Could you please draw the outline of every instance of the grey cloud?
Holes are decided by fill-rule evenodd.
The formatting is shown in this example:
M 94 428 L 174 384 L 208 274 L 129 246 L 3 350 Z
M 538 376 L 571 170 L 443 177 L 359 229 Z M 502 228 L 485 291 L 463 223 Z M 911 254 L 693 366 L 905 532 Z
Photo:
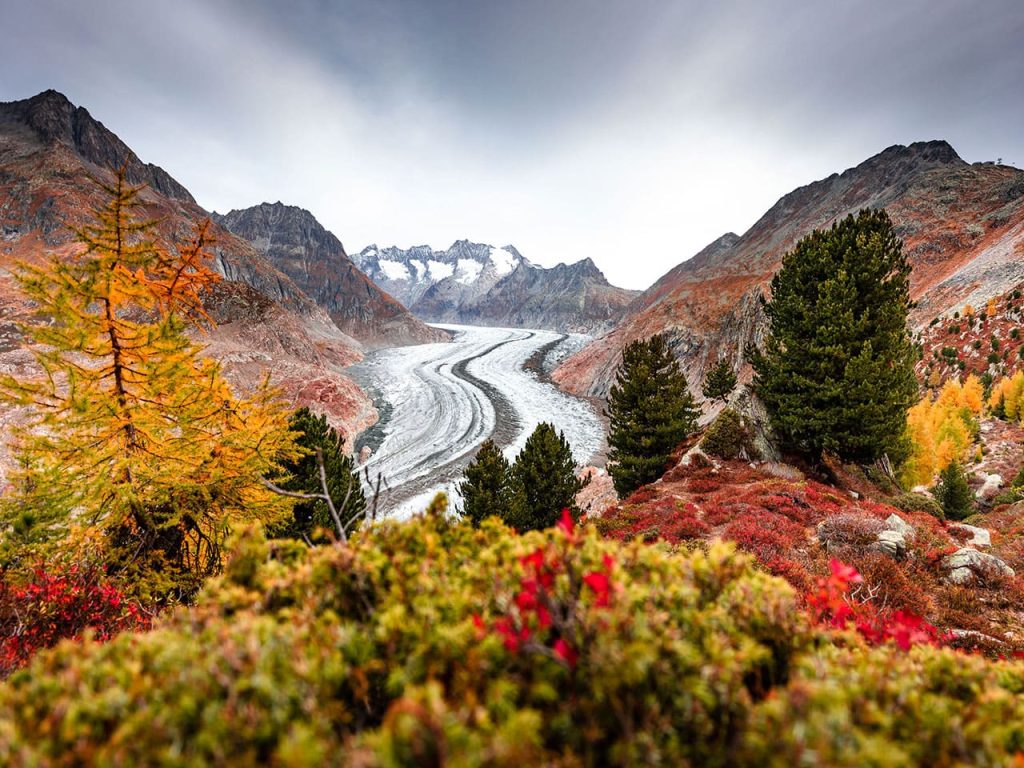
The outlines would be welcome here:
M 147 159 L 169 169 L 209 207 L 222 209 L 279 199 L 306 206 L 355 249 L 368 242 L 445 245 L 460 237 L 514 244 L 541 264 L 592 256 L 613 281 L 640 288 L 726 230 L 741 231 L 790 188 L 854 164 L 892 143 L 945 137 L 969 160 L 1007 159 L 1023 166 L 1024 7 L 1016 0 L 872 0 L 675 2 L 668 0 L 182 0 L 171 3 L 154 0 L 2 0 L 7 43 L 0 50 L 0 100 L 17 99 L 54 86 L 88 108 Z

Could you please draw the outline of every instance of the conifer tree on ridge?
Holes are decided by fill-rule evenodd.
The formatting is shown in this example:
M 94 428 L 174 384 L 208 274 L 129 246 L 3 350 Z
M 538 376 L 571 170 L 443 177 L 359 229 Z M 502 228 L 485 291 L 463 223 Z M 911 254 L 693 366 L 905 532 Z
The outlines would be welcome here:
M 524 497 L 524 507 L 516 528 L 522 531 L 547 528 L 558 522 L 564 509 L 568 509 L 575 521 L 580 517 L 581 511 L 576 501 L 576 494 L 589 483 L 589 479 L 581 480 L 576 473 L 577 469 L 570 446 L 564 435 L 549 423 L 540 423 L 528 438 L 524 447 L 514 462 L 512 469 L 512 478 L 522 489 Z
M 619 496 L 624 497 L 641 486 L 657 480 L 665 472 L 671 452 L 696 429 L 699 410 L 684 376 L 663 335 L 659 334 L 644 340 L 637 340 L 626 346 L 610 392 L 606 414 L 610 419 L 609 444 L 609 473 Z
M 764 307 L 770 324 L 763 350 L 752 355 L 756 391 L 770 413 L 772 424 L 785 447 L 815 460 L 828 451 L 846 460 L 868 462 L 887 456 L 897 462 L 905 455 L 904 435 L 907 409 L 916 401 L 918 391 L 914 368 L 917 356 L 906 326 L 911 303 L 909 288 L 910 268 L 885 210 L 864 210 L 802 239 L 783 259 L 782 267 L 772 280 L 771 298 Z
M 458 489 L 463 501 L 462 513 L 475 527 L 488 517 L 495 516 L 516 528 L 521 525 L 525 501 L 522 485 L 513 478 L 512 467 L 493 440 L 486 440 L 481 446 L 476 455 L 465 471 L 465 478 Z

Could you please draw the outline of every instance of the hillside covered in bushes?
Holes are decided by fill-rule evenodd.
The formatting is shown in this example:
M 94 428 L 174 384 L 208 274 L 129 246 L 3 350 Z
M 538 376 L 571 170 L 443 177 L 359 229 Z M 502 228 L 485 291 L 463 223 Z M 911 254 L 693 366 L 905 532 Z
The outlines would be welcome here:
M 426 515 L 406 524 L 382 523 L 357 535 L 349 546 L 315 547 L 265 540 L 257 528 L 238 533 L 225 573 L 207 585 L 194 608 L 174 611 L 148 632 L 123 634 L 107 643 L 63 643 L 0 686 L 0 760 L 7 765 L 224 765 L 734 765 L 1007 765 L 1024 747 L 1024 662 L 994 661 L 945 648 L 915 624 L 872 639 L 845 616 L 843 596 L 860 577 L 835 563 L 807 608 L 794 589 L 724 543 L 690 549 L 613 541 L 566 521 L 554 528 L 520 537 L 493 520 L 478 528 L 447 520 L 439 503 Z

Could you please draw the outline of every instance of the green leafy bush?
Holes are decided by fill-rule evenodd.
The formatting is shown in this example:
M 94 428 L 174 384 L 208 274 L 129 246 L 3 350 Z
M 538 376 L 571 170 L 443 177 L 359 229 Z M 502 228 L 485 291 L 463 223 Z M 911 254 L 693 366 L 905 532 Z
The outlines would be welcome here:
M 946 519 L 940 502 L 919 493 L 910 492 L 906 492 L 886 500 L 888 504 L 904 512 L 923 512 L 931 515 L 940 520 Z
M 744 449 L 750 451 L 750 435 L 739 413 L 730 408 L 725 408 L 716 418 L 708 428 L 701 443 L 701 447 L 706 453 L 728 460 L 737 458 Z
M 228 569 L 201 594 L 198 606 L 177 611 L 152 632 L 120 636 L 105 645 L 66 643 L 44 652 L 0 687 L 0 763 L 7 765 L 495 765 L 800 765 L 821 765 L 1006 764 L 1024 744 L 1024 665 L 962 656 L 948 650 L 915 647 L 906 655 L 889 641 L 872 650 L 854 629 L 841 634 L 839 649 L 805 618 L 789 585 L 754 568 L 751 559 L 719 543 L 705 550 L 674 554 L 664 547 L 602 540 L 592 530 L 574 531 L 565 516 L 559 527 L 518 536 L 492 518 L 476 528 L 434 514 L 402 524 L 386 523 L 359 531 L 350 544 L 308 549 L 293 541 L 268 542 L 252 531 L 237 542 Z

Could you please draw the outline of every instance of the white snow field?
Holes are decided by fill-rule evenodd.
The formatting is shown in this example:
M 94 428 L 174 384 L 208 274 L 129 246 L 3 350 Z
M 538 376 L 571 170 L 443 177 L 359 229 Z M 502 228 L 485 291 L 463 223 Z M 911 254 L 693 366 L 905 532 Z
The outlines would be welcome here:
M 383 418 L 373 430 L 372 454 L 360 470 L 367 469 L 371 478 L 381 475 L 388 489 L 380 494 L 379 512 L 402 517 L 423 509 L 434 494 L 444 490 L 457 505 L 456 485 L 482 442 L 491 437 L 512 461 L 538 423 L 547 420 L 566 435 L 578 464 L 588 463 L 605 449 L 604 426 L 590 403 L 564 393 L 523 366 L 542 347 L 552 347 L 566 339 L 566 335 L 548 331 L 449 325 L 436 325 L 453 333 L 452 342 L 387 349 L 369 354 L 364 362 L 349 370 L 372 393 Z

